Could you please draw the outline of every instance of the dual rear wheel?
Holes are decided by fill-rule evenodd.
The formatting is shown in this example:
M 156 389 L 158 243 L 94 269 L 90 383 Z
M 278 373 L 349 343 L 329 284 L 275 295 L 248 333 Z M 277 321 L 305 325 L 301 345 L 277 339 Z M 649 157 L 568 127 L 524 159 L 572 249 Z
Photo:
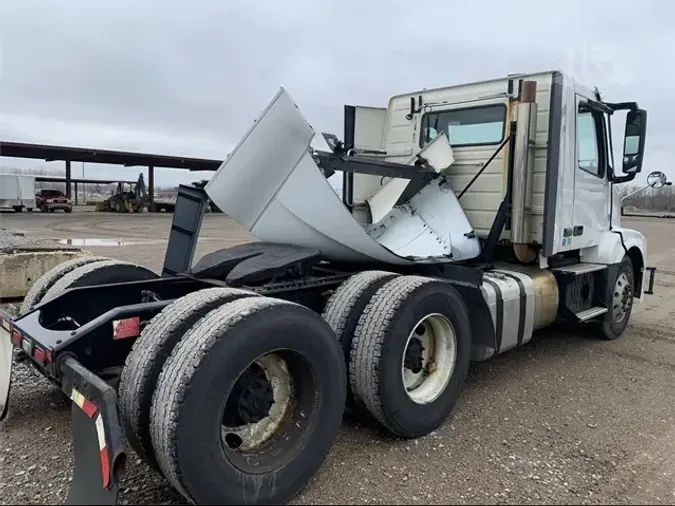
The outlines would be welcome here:
M 252 292 L 229 288 L 213 288 L 199 291 L 177 299 L 151 320 L 135 343 L 122 371 L 118 388 L 120 418 L 130 445 L 147 464 L 161 474 L 192 503 L 282 503 L 294 496 L 311 478 L 323 463 L 341 423 L 346 393 L 346 371 L 340 347 L 331 328 L 318 314 L 298 304 L 260 296 Z M 156 273 L 137 265 L 91 256 L 64 263 L 47 273 L 34 284 L 22 307 L 25 312 L 71 288 L 100 284 L 156 278 Z
M 315 313 L 300 305 L 233 288 L 212 288 L 193 293 L 176 300 L 153 319 L 136 342 L 125 364 L 119 389 L 121 417 L 131 446 L 152 467 L 159 471 L 189 500 L 196 503 L 279 503 L 291 499 L 321 466 L 340 427 L 346 391 L 346 373 L 339 346 L 330 327 Z
M 376 271 L 359 273 L 341 285 L 328 301 L 323 317 L 301 305 L 232 288 L 215 288 L 198 291 L 175 300 L 151 320 L 133 346 L 121 374 L 118 391 L 120 418 L 130 445 L 146 463 L 160 473 L 188 500 L 195 503 L 282 503 L 294 496 L 322 465 L 340 427 L 346 399 L 350 409 L 399 437 L 419 437 L 435 429 L 448 417 L 458 399 L 468 369 L 471 337 L 468 312 L 458 292 L 445 281 Z M 25 304 L 26 310 L 73 287 L 157 277 L 151 270 L 101 257 L 88 257 L 64 264 L 37 281 Z
M 324 311 L 324 317 L 334 330 L 341 345 L 348 368 L 349 381 L 348 410 L 368 421 L 373 421 L 387 431 L 399 437 L 416 438 L 431 432 L 443 423 L 452 411 L 459 397 L 469 367 L 471 344 L 471 328 L 466 305 L 456 289 L 443 280 L 416 276 L 400 276 L 385 272 L 371 271 L 355 275 L 340 286 L 329 300 Z

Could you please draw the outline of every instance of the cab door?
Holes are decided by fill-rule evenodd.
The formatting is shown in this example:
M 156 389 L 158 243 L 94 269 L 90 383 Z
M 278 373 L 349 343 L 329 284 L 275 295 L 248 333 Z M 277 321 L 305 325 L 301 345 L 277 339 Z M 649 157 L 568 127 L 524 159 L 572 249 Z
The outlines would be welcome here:
M 605 232 L 609 230 L 611 185 L 608 176 L 609 168 L 605 117 L 602 112 L 591 107 L 587 100 L 592 98 L 578 92 L 575 96 L 576 104 L 575 138 L 576 152 L 574 184 L 573 225 L 572 229 L 564 229 L 564 235 L 573 250 L 597 245 Z

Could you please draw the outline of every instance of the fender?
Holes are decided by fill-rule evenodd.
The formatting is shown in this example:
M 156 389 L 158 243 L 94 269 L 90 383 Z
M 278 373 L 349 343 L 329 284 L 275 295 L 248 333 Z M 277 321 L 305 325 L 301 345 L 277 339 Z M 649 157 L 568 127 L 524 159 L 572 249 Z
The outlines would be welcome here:
M 644 275 L 645 261 L 647 257 L 646 240 L 642 233 L 633 229 L 617 227 L 604 235 L 598 245 L 580 250 L 580 261 L 587 263 L 594 263 L 611 265 L 620 263 L 626 254 L 632 259 L 635 277 L 635 299 L 643 301 L 644 288 L 643 284 L 647 277 Z

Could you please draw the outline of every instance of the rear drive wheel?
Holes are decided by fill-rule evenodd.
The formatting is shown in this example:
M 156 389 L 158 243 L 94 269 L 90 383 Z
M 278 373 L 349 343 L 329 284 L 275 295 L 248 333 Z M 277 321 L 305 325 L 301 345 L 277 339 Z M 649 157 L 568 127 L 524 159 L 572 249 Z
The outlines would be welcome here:
M 606 302 L 608 309 L 601 324 L 602 335 L 603 339 L 612 340 L 619 338 L 626 330 L 632 310 L 634 299 L 634 275 L 632 263 L 628 256 L 624 256 L 616 274 L 609 282 L 613 289 L 608 292 L 608 296 Z
M 47 291 L 42 300 L 45 301 L 52 299 L 60 295 L 67 290 L 78 287 L 135 281 L 154 279 L 160 277 L 151 270 L 145 267 L 131 263 L 114 260 L 107 260 L 77 267 L 56 281 Z
M 26 296 L 21 306 L 21 314 L 25 313 L 41 302 L 42 299 L 49 289 L 61 278 L 78 267 L 96 262 L 106 261 L 111 259 L 105 257 L 91 256 L 86 256 L 70 260 L 58 265 L 45 273 L 33 283 Z
M 398 436 L 412 438 L 423 436 L 440 426 L 449 415 L 457 402 L 468 371 L 471 346 L 471 328 L 467 308 L 458 291 L 445 281 L 416 276 L 401 276 L 390 281 L 377 291 L 363 312 L 355 332 L 350 359 L 351 386 L 356 398 L 385 429 Z
M 72 212 L 72 208 L 70 207 L 66 207 L 65 209 L 64 207 L 64 212 L 66 213 L 70 213 Z
M 383 271 L 365 271 L 351 277 L 341 284 L 328 300 L 323 312 L 323 318 L 331 327 L 335 333 L 342 348 L 346 363 L 348 367 L 354 333 L 361 315 L 371 298 L 384 284 L 397 276 L 397 274 Z M 347 389 L 347 400 L 346 405 L 348 409 L 362 414 L 366 412 L 365 408 L 355 404 L 351 387 L 348 382 Z
M 341 350 L 333 332 L 321 317 L 307 308 L 290 302 L 264 297 L 251 297 L 228 303 L 211 312 L 186 334 L 171 354 L 159 378 L 151 409 L 151 435 L 158 462 L 164 475 L 188 500 L 197 504 L 280 504 L 293 497 L 311 478 L 321 466 L 333 442 L 341 422 L 346 394 L 346 372 Z
M 163 366 L 174 348 L 186 332 L 210 311 L 226 303 L 245 297 L 258 296 L 253 292 L 231 288 L 209 288 L 186 295 L 173 302 L 154 317 L 135 342 L 122 371 L 119 389 L 119 404 L 122 420 L 128 441 L 136 453 L 153 469 L 159 470 L 152 446 L 149 427 L 152 396 Z

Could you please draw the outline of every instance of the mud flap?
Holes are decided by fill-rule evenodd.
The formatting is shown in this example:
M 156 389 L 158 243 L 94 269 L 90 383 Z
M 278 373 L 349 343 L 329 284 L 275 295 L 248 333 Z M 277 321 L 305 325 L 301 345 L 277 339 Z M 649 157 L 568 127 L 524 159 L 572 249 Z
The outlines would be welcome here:
M 62 390 L 73 401 L 72 410 L 72 436 L 74 452 L 74 473 L 66 504 L 77 505 L 116 505 L 119 488 L 119 478 L 125 463 L 124 434 L 118 419 L 116 402 L 117 396 L 113 388 L 74 359 L 68 357 L 61 366 L 63 374 Z
M 10 336 L 11 332 L 11 315 L 1 310 L 0 311 L 0 422 L 4 419 L 8 412 L 8 404 L 11 385 L 11 378 L 13 362 L 13 347 Z

